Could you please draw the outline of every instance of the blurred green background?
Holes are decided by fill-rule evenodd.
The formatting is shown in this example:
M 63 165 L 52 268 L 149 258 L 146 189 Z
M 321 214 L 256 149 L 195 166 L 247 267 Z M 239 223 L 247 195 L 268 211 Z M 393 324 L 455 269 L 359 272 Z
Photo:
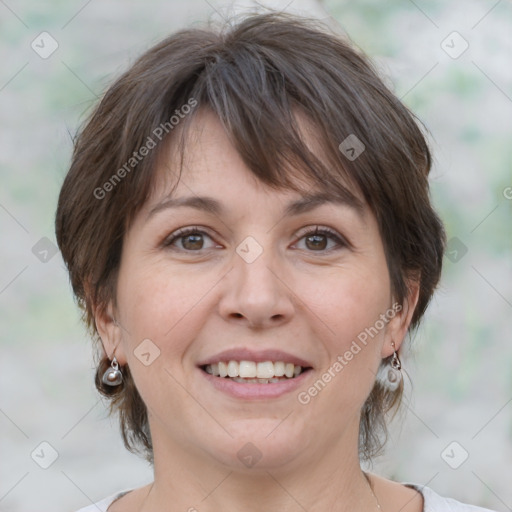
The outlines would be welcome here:
M 427 127 L 435 160 L 431 178 L 432 198 L 446 226 L 449 242 L 441 285 L 403 363 L 411 379 L 401 423 L 395 421 L 386 455 L 376 460 L 372 470 L 399 481 L 425 484 L 444 495 L 497 510 L 511 510 L 512 416 L 511 328 L 512 310 L 512 169 L 512 5 L 505 1 L 370 1 L 268 1 L 262 4 L 321 18 L 346 33 L 353 43 L 370 55 L 394 91 Z M 50 252 L 55 243 L 53 223 L 58 192 L 69 163 L 73 134 L 107 86 L 143 51 L 174 30 L 254 5 L 216 1 L 100 1 L 35 3 L 26 1 L 0 3 L 1 67 L 0 76 L 0 231 L 1 235 L 0 308 L 2 355 L 0 362 L 0 450 L 0 511 L 74 510 L 124 488 L 138 487 L 152 480 L 148 465 L 123 449 L 116 421 L 108 419 L 105 406 L 94 390 L 91 345 L 80 320 L 60 254 Z M 30 454 L 45 440 L 59 453 L 56 462 L 45 470 L 35 463 Z M 470 456 L 458 469 L 452 469 L 442 457 L 444 449 L 455 440 Z M 58 45 L 54 53 L 43 59 L 31 46 L 45 30 Z

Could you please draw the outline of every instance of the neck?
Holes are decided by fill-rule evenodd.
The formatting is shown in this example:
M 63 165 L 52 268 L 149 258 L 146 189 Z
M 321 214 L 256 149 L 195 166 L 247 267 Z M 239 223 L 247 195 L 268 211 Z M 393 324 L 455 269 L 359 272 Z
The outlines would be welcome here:
M 339 512 L 350 512 L 354 510 L 374 512 L 379 510 L 376 499 L 360 466 L 357 451 L 348 449 L 357 445 L 358 425 L 352 433 L 349 428 L 340 438 L 338 444 L 321 453 L 315 452 L 321 445 L 311 446 L 291 461 L 281 465 L 266 466 L 257 464 L 250 468 L 240 469 L 239 465 L 228 466 L 210 458 L 193 447 L 166 443 L 157 428 L 152 425 L 152 437 L 155 450 L 154 481 L 141 507 L 141 512 L 152 512 L 165 509 L 172 502 L 174 510 L 210 512 L 233 512 L 241 510 L 248 512 L 258 512 L 262 510 L 279 510 L 283 512 L 318 512 L 328 510 Z

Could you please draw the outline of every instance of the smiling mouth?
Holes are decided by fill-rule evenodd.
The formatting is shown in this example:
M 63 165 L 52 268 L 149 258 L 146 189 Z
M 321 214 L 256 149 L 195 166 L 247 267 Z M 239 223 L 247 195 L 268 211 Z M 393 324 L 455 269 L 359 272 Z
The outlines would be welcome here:
M 260 362 L 246 361 L 221 361 L 217 363 L 200 366 L 201 370 L 215 377 L 224 378 L 238 383 L 253 384 L 268 384 L 291 380 L 312 369 L 311 367 L 304 367 L 280 361 L 273 362 L 271 361 Z

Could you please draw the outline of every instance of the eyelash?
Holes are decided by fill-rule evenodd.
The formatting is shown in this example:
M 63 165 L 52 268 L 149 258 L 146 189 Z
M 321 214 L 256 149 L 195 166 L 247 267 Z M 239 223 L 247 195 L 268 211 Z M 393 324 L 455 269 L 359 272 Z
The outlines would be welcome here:
M 337 243 L 338 247 L 319 251 L 307 251 L 313 253 L 317 252 L 322 253 L 327 253 L 350 245 L 347 241 L 336 232 L 329 228 L 316 226 L 315 228 L 300 234 L 299 241 L 309 236 L 320 235 L 324 235 L 333 240 Z M 171 247 L 175 241 L 192 234 L 198 234 L 205 235 L 212 238 L 207 232 L 197 227 L 181 228 L 170 235 L 164 241 L 162 245 L 167 248 Z M 207 249 L 200 249 L 195 251 L 177 248 L 180 251 L 190 253 L 199 253 L 204 250 L 209 250 Z

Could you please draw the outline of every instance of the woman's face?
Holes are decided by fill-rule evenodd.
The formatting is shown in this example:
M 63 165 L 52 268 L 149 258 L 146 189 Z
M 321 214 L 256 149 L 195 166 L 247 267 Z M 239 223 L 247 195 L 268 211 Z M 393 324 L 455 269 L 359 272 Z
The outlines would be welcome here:
M 182 177 L 172 196 L 173 201 L 195 200 L 187 206 L 172 205 L 167 194 L 175 182 L 171 169 L 177 169 L 177 157 L 169 152 L 169 160 L 160 168 L 156 191 L 136 218 L 125 239 L 118 281 L 116 310 L 109 309 L 117 323 L 104 316 L 96 319 L 108 356 L 114 352 L 121 365 L 128 364 L 148 410 L 155 453 L 169 449 L 178 460 L 181 454 L 243 470 L 257 461 L 257 468 L 304 466 L 343 449 L 356 455 L 360 410 L 373 385 L 380 359 L 393 353 L 392 340 L 398 348 L 404 336 L 410 315 L 393 307 L 388 270 L 376 220 L 366 204 L 361 212 L 347 204 L 327 202 L 285 213 L 288 205 L 305 197 L 301 193 L 268 189 L 249 172 L 213 115 L 203 112 L 194 124 L 188 144 Z M 278 382 L 247 383 L 208 374 L 200 367 L 204 362 L 243 361 L 250 374 L 254 369 L 252 362 L 303 362 L 302 366 L 311 368 L 294 379 L 281 377 Z M 260 372 L 282 373 L 281 365 L 260 364 Z M 217 211 L 198 199 L 206 196 L 217 203 Z M 303 193 L 313 194 L 320 189 L 309 187 Z M 326 227 L 335 234 L 322 233 Z M 177 231 L 192 228 L 188 234 Z

